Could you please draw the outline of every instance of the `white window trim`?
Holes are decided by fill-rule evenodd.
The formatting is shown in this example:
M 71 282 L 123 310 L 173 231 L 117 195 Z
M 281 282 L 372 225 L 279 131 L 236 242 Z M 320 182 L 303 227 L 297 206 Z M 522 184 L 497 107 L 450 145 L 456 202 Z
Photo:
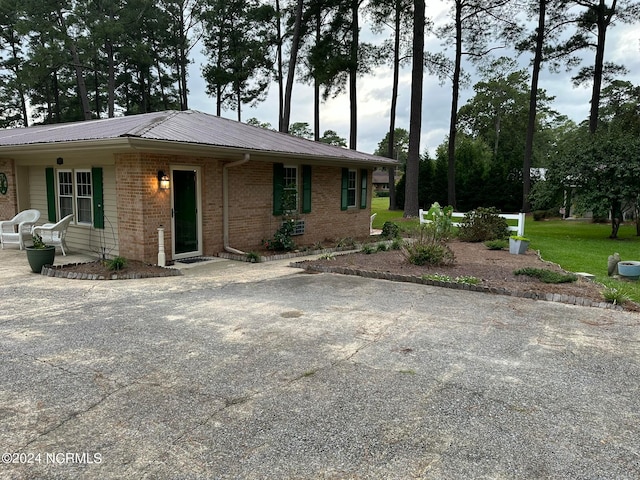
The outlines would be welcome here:
M 291 212 L 295 213 L 299 212 L 300 208 L 300 169 L 298 165 L 288 165 L 284 164 L 283 189 L 283 193 L 289 191 L 295 191 L 295 201 L 296 199 L 295 207 Z M 295 169 L 295 188 L 290 188 L 287 183 L 286 169 Z
M 93 187 L 94 189 L 92 170 L 89 168 L 81 168 L 77 169 L 56 169 L 56 208 L 59 219 L 69 214 L 61 212 L 61 198 L 71 198 L 72 212 L 74 216 L 72 223 L 79 226 L 92 226 L 94 221 L 93 200 Z M 78 195 L 77 173 L 89 173 L 91 194 L 88 196 L 82 196 Z M 88 199 L 91 211 L 91 217 L 89 222 L 80 222 L 78 216 L 78 199 Z M 72 184 L 72 190 L 71 195 L 61 195 L 60 180 L 60 174 L 65 172 L 71 173 Z
M 356 208 L 358 204 L 358 171 L 355 169 L 348 169 L 347 193 L 347 208 L 349 209 Z M 350 196 L 350 192 L 353 192 L 353 203 L 349 202 Z M 354 180 L 353 187 L 351 185 L 351 174 L 355 175 L 354 176 Z

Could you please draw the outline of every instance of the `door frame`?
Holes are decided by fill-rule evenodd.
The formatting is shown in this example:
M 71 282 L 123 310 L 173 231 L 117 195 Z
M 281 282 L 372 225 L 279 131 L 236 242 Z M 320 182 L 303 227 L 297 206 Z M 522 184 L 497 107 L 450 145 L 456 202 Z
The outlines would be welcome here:
M 171 195 L 171 235 L 172 259 L 176 260 L 203 255 L 202 214 L 202 198 L 201 175 L 201 167 L 193 165 L 170 165 L 170 175 L 172 188 Z M 195 251 L 176 254 L 175 243 L 175 217 L 174 202 L 175 190 L 174 171 L 194 171 L 196 178 L 196 203 L 197 235 L 198 249 Z

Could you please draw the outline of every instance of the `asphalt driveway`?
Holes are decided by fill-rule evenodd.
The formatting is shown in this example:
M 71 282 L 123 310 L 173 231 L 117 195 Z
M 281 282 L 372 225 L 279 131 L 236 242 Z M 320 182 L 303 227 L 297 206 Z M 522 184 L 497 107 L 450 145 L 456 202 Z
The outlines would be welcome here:
M 640 475 L 640 318 L 638 314 L 331 274 L 305 274 L 282 261 L 255 265 L 224 261 L 189 268 L 182 277 L 119 281 L 84 281 L 49 278 L 30 274 L 20 251 L 0 251 L 0 478 L 167 479 L 334 479 L 359 478 L 382 479 L 561 478 L 638 479 Z

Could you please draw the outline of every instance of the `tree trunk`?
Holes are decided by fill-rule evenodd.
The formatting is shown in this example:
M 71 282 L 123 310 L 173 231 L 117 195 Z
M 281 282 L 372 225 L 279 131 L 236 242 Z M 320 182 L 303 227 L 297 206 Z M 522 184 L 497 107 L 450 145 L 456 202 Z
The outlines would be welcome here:
M 456 42 L 454 72 L 452 86 L 452 98 L 448 144 L 448 204 L 455 209 L 456 205 L 455 176 L 455 145 L 457 129 L 457 116 L 461 70 L 462 44 L 462 0 L 456 0 L 455 25 L 455 41 Z
M 278 131 L 283 132 L 287 132 L 288 128 L 288 123 L 286 129 L 284 126 L 284 103 L 285 101 L 283 83 L 283 67 L 282 48 L 283 40 L 281 22 L 281 12 L 279 0 L 275 0 L 276 20 L 276 25 L 277 47 L 276 51 L 277 63 L 278 99 L 278 106 L 279 110 L 278 119 Z
M 319 142 L 320 136 L 320 85 L 317 78 L 317 75 L 314 75 L 314 140 Z M 321 36 L 321 14 L 322 10 L 319 4 L 318 9 L 316 16 L 316 23 L 315 28 L 316 40 L 316 44 L 319 43 Z
M 291 42 L 291 49 L 288 68 L 285 94 L 284 99 L 284 109 L 282 113 L 282 123 L 280 126 L 280 131 L 285 133 L 289 131 L 291 108 L 291 101 L 293 84 L 297 62 L 297 58 L 300 42 L 303 7 L 303 0 L 299 0 L 297 1 L 293 36 Z
M 536 35 L 536 42 L 534 59 L 532 73 L 528 119 L 525 148 L 523 163 L 523 193 L 522 212 L 528 212 L 532 209 L 528 198 L 531 190 L 531 170 L 533 151 L 533 143 L 535 132 L 535 126 L 537 111 L 537 94 L 539 78 L 539 74 L 542 61 L 542 55 L 545 33 L 546 4 L 550 0 L 539 0 L 539 20 Z
M 400 31 L 401 9 L 399 0 L 396 4 L 394 23 L 394 36 L 393 81 L 390 114 L 390 123 L 388 143 L 388 157 L 394 159 L 395 127 L 399 81 Z M 395 188 L 395 167 L 388 167 L 389 194 L 389 210 L 397 210 L 397 206 Z
M 105 39 L 105 48 L 107 55 L 107 103 L 108 117 L 111 118 L 115 117 L 115 66 L 113 44 L 110 39 Z
M 418 195 L 420 140 L 422 113 L 423 78 L 424 70 L 424 39 L 425 17 L 425 0 L 414 0 L 413 52 L 412 69 L 411 100 L 410 123 L 409 146 L 405 177 L 405 204 L 404 217 L 414 217 L 418 215 L 419 205 Z
M 617 238 L 619 228 L 622 222 L 622 208 L 620 200 L 613 200 L 611 206 L 611 221 L 612 229 L 611 234 L 609 238 L 613 239 Z
M 596 132 L 598 123 L 599 108 L 602 84 L 602 80 L 604 69 L 604 57 L 605 49 L 606 31 L 611 19 L 612 13 L 607 14 L 607 10 L 605 0 L 600 0 L 597 10 L 597 37 L 596 52 L 594 68 L 594 75 L 591 100 L 589 123 L 589 130 L 592 134 Z M 616 0 L 614 0 L 611 7 L 610 12 L 615 12 Z
M 350 55 L 349 80 L 350 104 L 350 129 L 349 148 L 353 150 L 357 150 L 357 82 L 358 60 L 359 26 L 358 12 L 359 8 L 359 0 L 353 0 L 352 5 L 352 39 Z

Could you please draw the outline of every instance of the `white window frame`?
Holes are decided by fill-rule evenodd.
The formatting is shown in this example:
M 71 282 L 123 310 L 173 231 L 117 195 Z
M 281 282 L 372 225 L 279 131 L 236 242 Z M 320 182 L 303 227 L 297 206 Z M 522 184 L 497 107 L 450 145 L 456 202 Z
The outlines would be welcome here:
M 93 225 L 94 214 L 93 209 L 93 178 L 91 169 L 58 169 L 56 173 L 57 189 L 57 209 L 60 220 L 70 214 L 74 214 L 73 223 L 77 225 L 89 226 Z M 90 218 L 83 221 L 79 218 L 80 206 L 83 202 L 85 205 L 84 212 L 89 212 Z M 67 199 L 71 199 L 71 210 L 62 208 L 62 198 Z M 61 182 L 61 174 L 71 174 L 71 183 Z M 90 181 L 87 183 L 81 181 L 83 176 Z M 71 190 L 69 195 L 69 186 Z
M 353 208 L 357 207 L 357 203 L 358 197 L 357 193 L 358 191 L 358 174 L 357 170 L 353 169 L 348 169 L 347 194 L 347 208 Z
M 296 165 L 284 165 L 283 178 L 283 195 L 288 194 L 285 192 L 293 192 L 295 200 L 295 207 L 293 210 L 289 210 L 289 212 L 298 212 L 299 210 L 300 199 L 299 190 L 300 181 L 299 177 L 300 171 L 299 167 Z

